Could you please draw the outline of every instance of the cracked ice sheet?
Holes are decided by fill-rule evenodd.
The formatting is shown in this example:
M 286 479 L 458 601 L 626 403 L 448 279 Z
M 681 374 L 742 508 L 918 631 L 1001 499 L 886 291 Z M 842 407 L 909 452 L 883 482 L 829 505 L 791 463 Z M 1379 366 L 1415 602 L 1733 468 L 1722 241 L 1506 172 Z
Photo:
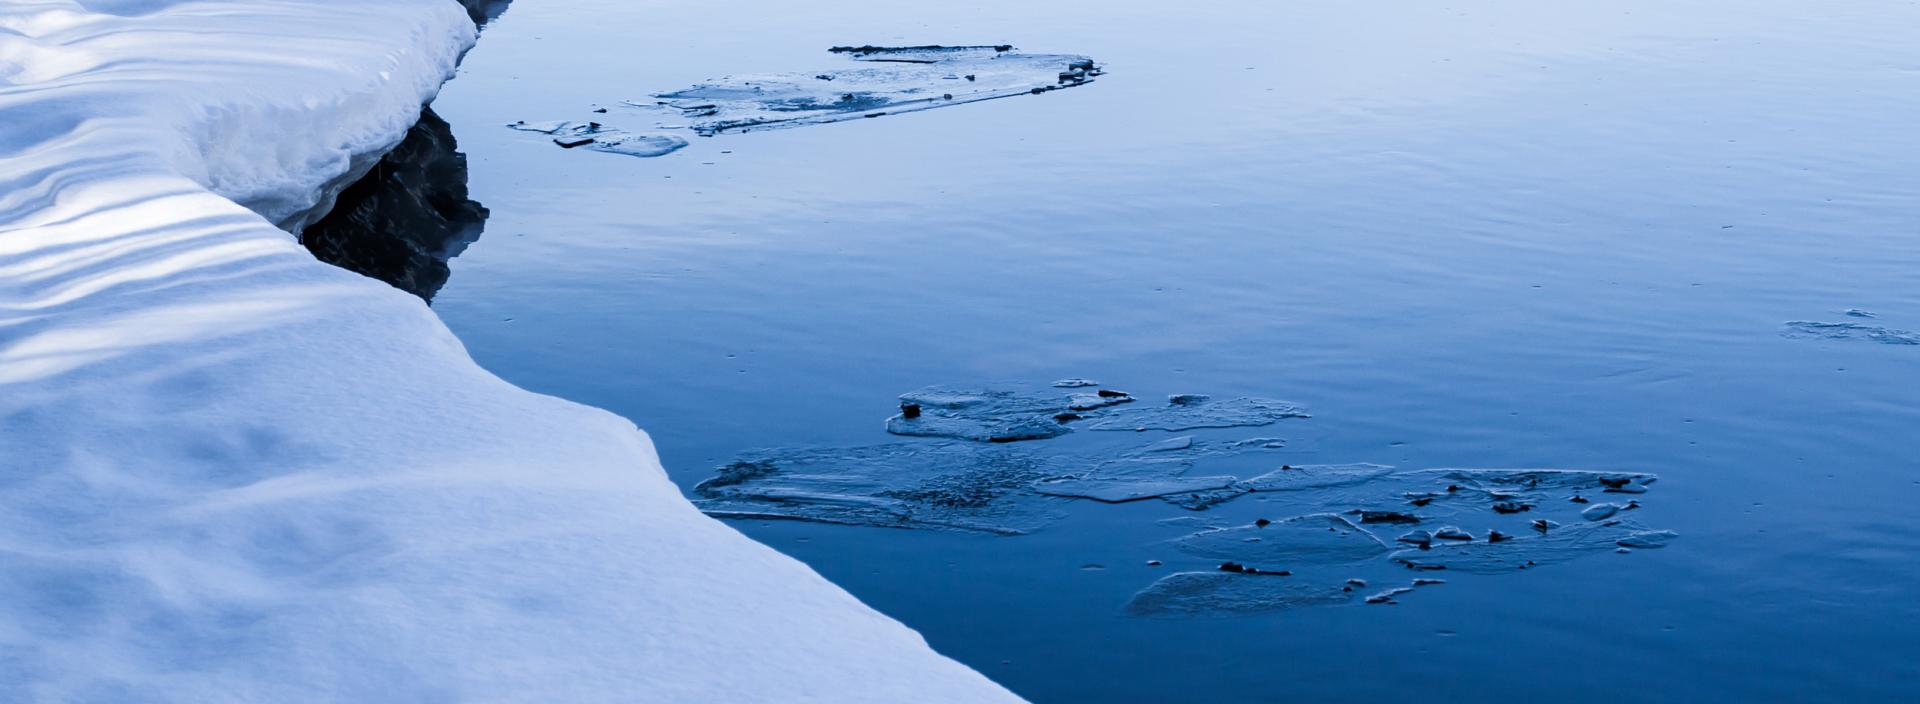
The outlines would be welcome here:
M 1292 517 L 1264 525 L 1253 524 L 1198 532 L 1176 540 L 1175 544 L 1180 550 L 1196 556 L 1238 562 L 1262 569 L 1283 569 L 1291 565 L 1310 564 L 1340 564 L 1364 561 L 1388 554 L 1392 550 L 1376 536 L 1343 516 L 1331 513 L 1321 513 Z
M 1286 576 L 1194 571 L 1168 575 L 1133 596 L 1126 606 L 1127 613 L 1137 616 L 1218 616 L 1251 614 L 1308 606 L 1335 605 L 1350 602 L 1353 594 L 1339 585 L 1316 584 Z
M 1284 419 L 1310 417 L 1299 404 L 1263 398 L 1241 398 L 1219 401 L 1196 394 L 1174 395 L 1164 406 L 1138 407 L 1134 396 L 1114 389 L 1062 391 L 1054 388 L 1036 392 L 1020 385 L 977 386 L 935 385 L 901 395 L 902 413 L 887 419 L 887 431 L 897 435 L 953 438 L 989 442 L 1008 442 L 1045 439 L 1071 433 L 1078 423 L 1091 430 L 1114 431 L 1155 429 L 1173 431 L 1262 426 Z M 1236 442 L 1249 448 L 1278 448 L 1285 443 L 1274 438 L 1251 438 Z
M 727 76 L 675 91 L 656 94 L 657 106 L 675 111 L 676 119 L 690 121 L 692 129 L 701 136 L 835 122 L 911 112 L 1022 95 L 1032 95 L 1088 84 L 1101 72 L 1088 57 L 1059 54 L 1025 54 L 1006 46 L 967 47 L 836 47 L 830 51 L 856 62 L 861 66 L 801 72 Z M 629 101 L 630 106 L 649 107 L 644 103 Z
M 1104 72 L 1085 56 L 1060 54 L 1025 54 L 1004 46 L 836 47 L 829 51 L 855 62 L 854 67 L 799 72 L 727 76 L 678 90 L 655 94 L 650 101 L 622 100 L 621 110 L 639 109 L 668 115 L 645 132 L 612 125 L 629 118 L 596 108 L 594 121 L 513 122 L 511 128 L 551 135 L 558 146 L 646 157 L 661 156 L 688 145 L 685 139 L 669 131 L 684 131 L 703 136 L 837 122 L 913 112 L 996 99 L 1039 94 L 1088 84 Z
M 1120 503 L 1156 498 L 1190 510 L 1204 510 L 1250 491 L 1237 476 L 1220 474 L 1188 476 L 1197 460 L 1241 455 L 1246 453 L 1275 449 L 1278 441 L 1268 438 L 1219 442 L 1197 441 L 1191 436 L 1182 436 L 1120 451 L 1110 459 L 1096 461 L 1094 469 L 1083 474 L 1046 481 L 1035 485 L 1035 490 L 1043 494 L 1073 498 L 1082 498 L 1109 503 Z
M 731 518 L 770 518 L 885 527 L 946 529 L 1009 535 L 1028 533 L 1058 518 L 1046 501 L 1026 489 L 1035 481 L 1060 474 L 1050 459 L 1016 448 L 960 442 L 888 444 L 868 447 L 761 451 L 745 455 L 695 487 L 696 505 L 711 516 Z
M 1052 438 L 1072 432 L 1068 422 L 1080 418 L 1080 412 L 1070 410 L 1073 394 L 1054 392 L 1033 392 L 1017 386 L 997 387 L 931 386 L 899 396 L 903 412 L 888 419 L 885 427 L 894 435 L 947 438 L 996 443 Z
M 1648 529 L 1624 518 L 1636 503 L 1605 504 L 1597 497 L 1622 493 L 1642 498 L 1657 476 L 1630 472 L 1542 469 L 1428 469 L 1396 472 L 1381 465 L 1329 465 L 1284 468 L 1238 485 L 1265 484 L 1248 495 L 1279 508 L 1315 512 L 1275 521 L 1198 530 L 1169 543 L 1195 559 L 1188 568 L 1232 562 L 1259 570 L 1296 572 L 1293 576 L 1255 575 L 1260 579 L 1294 581 L 1284 592 L 1235 586 L 1232 572 L 1206 582 L 1164 581 L 1142 592 L 1128 611 L 1137 615 L 1243 614 L 1317 604 L 1293 596 L 1342 590 L 1343 570 L 1366 573 L 1447 570 L 1477 574 L 1499 574 L 1572 560 L 1586 555 L 1660 548 L 1679 538 L 1671 531 Z M 1584 520 L 1581 511 L 1606 504 L 1623 517 Z M 1401 533 L 1420 536 L 1428 549 L 1387 537 Z M 1396 586 L 1371 603 L 1390 604 L 1405 588 Z M 1438 538 L 1434 533 L 1471 537 L 1463 541 Z M 1179 607 L 1153 606 L 1174 598 Z M 1196 518 L 1180 524 L 1206 526 Z M 1569 498 L 1595 496 L 1583 504 Z M 1421 579 L 1412 586 L 1437 582 Z
M 1677 536 L 1670 531 L 1650 530 L 1625 520 L 1607 520 L 1598 522 L 1580 522 L 1556 527 L 1543 534 L 1524 536 L 1496 544 L 1482 540 L 1453 543 L 1436 543 L 1429 549 L 1409 549 L 1394 553 L 1390 559 L 1417 570 L 1445 570 L 1481 574 L 1499 574 L 1555 563 L 1622 548 L 1660 548 Z
M 1265 426 L 1285 419 L 1310 417 L 1302 406 L 1290 402 L 1259 398 L 1237 398 L 1223 401 L 1192 394 L 1171 396 L 1166 405 L 1154 407 L 1132 407 L 1116 411 L 1089 424 L 1088 429 L 1106 431 L 1129 431 L 1162 430 L 1175 432 L 1199 429 Z

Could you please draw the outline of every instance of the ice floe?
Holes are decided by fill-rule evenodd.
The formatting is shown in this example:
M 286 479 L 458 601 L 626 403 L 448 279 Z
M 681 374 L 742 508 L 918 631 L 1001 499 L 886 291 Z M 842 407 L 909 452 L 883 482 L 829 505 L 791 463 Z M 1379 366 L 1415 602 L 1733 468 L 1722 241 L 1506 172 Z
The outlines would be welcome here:
M 1596 502 L 1586 496 L 1646 495 L 1658 479 L 1654 474 L 1611 470 L 1442 468 L 1405 470 L 1373 463 L 1280 464 L 1261 455 L 1287 448 L 1284 439 L 1270 436 L 1234 437 L 1235 430 L 1308 416 L 1298 404 L 1248 397 L 1220 401 L 1201 394 L 1175 394 L 1163 405 L 1143 407 L 1131 395 L 1078 378 L 1033 388 L 1022 384 L 930 386 L 899 396 L 900 412 L 885 422 L 889 434 L 924 437 L 870 447 L 777 449 L 746 453 L 694 489 L 702 509 L 719 517 L 800 520 L 878 527 L 953 530 L 1016 536 L 1046 527 L 1078 501 L 1113 505 L 1155 500 L 1197 512 L 1243 500 L 1277 513 L 1248 523 L 1190 516 L 1157 521 L 1187 533 L 1165 542 L 1177 572 L 1143 589 L 1125 606 L 1128 613 L 1151 616 L 1244 614 L 1350 602 L 1357 578 L 1330 570 L 1503 572 L 1559 562 L 1599 551 L 1655 548 L 1678 537 L 1671 532 L 1646 529 L 1615 516 L 1639 508 L 1638 498 Z M 1075 428 L 1197 430 L 1201 432 L 1139 441 L 1104 433 L 1065 439 Z M 1367 603 L 1393 603 L 1412 586 L 1372 594 Z M 1434 577 L 1419 577 L 1413 586 L 1438 584 Z
M 1393 554 L 1390 559 L 1418 570 L 1447 570 L 1470 573 L 1493 574 L 1515 571 L 1564 561 L 1611 550 L 1626 540 L 1647 531 L 1620 519 L 1574 524 L 1534 535 L 1498 542 L 1465 540 L 1447 543 L 1435 542 L 1430 548 L 1405 550 Z
M 861 65 L 800 72 L 729 76 L 655 95 L 655 105 L 671 110 L 701 135 L 817 124 L 919 111 L 994 99 L 1037 94 L 1088 84 L 1103 72 L 1088 57 L 1058 54 L 1028 54 L 1005 46 L 835 47 L 829 51 Z
M 597 107 L 593 112 L 602 119 L 631 123 L 653 121 L 650 128 L 629 130 L 602 124 L 600 120 L 512 123 L 511 128 L 551 135 L 558 146 L 643 156 L 660 156 L 686 145 L 685 139 L 659 131 L 678 131 L 705 136 L 873 118 L 1011 97 L 1037 95 L 1091 83 L 1104 72 L 1092 59 L 1079 55 L 1023 53 L 1010 46 L 928 46 L 901 47 L 845 46 L 828 49 L 843 60 L 837 67 L 793 72 L 725 76 L 680 89 L 657 93 L 647 100 L 620 100 L 618 115 Z
M 566 149 L 584 148 L 589 150 L 647 158 L 666 155 L 687 146 L 686 138 L 667 134 L 632 133 L 610 127 L 595 121 L 580 122 L 560 121 L 529 123 L 523 121 L 508 124 L 511 129 L 550 135 L 555 144 Z
M 1050 438 L 1073 432 L 1067 423 L 1081 417 L 1070 411 L 1070 396 L 1002 389 L 935 386 L 900 395 L 900 414 L 886 420 L 886 430 L 896 435 L 952 438 L 985 442 L 1009 442 Z
M 1390 548 L 1373 534 L 1338 514 L 1325 513 L 1299 516 L 1269 522 L 1198 532 L 1174 541 L 1181 551 L 1201 557 L 1232 560 L 1265 566 L 1282 566 L 1304 564 L 1342 564 L 1376 558 L 1390 552 Z
M 1061 473 L 1047 458 L 1015 447 L 949 441 L 923 444 L 899 443 L 866 447 L 807 450 L 779 450 L 751 453 L 722 468 L 718 475 L 695 486 L 696 505 L 710 515 L 733 518 L 778 518 L 870 526 L 939 528 L 1001 534 L 1019 534 L 1040 527 L 1056 516 L 1042 503 L 1020 500 L 1034 483 Z
M 1219 401 L 1200 395 L 1184 394 L 1172 396 L 1164 406 L 1129 408 L 1090 423 L 1087 427 L 1092 430 L 1117 431 L 1163 430 L 1176 432 L 1199 429 L 1265 426 L 1284 419 L 1309 417 L 1303 407 L 1289 402 L 1258 398 L 1241 398 Z

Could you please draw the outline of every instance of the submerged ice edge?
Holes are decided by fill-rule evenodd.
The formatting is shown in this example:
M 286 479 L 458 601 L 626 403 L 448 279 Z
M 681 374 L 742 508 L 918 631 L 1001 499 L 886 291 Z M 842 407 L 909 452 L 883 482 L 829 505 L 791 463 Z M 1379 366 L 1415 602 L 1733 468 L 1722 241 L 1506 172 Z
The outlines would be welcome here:
M 0 37 L 0 54 L 29 57 L 0 90 L 0 114 L 12 128 L 0 136 L 0 253 L 10 274 L 0 278 L 0 417 L 14 471 L 0 487 L 7 579 L 0 581 L 0 700 L 78 700 L 134 691 L 154 701 L 602 700 L 611 697 L 742 701 L 807 690 L 849 701 L 1017 701 L 1011 693 L 929 649 L 916 633 L 866 607 L 807 568 L 696 512 L 665 477 L 649 440 L 623 418 L 512 387 L 479 367 L 419 299 L 317 261 L 272 223 L 304 209 L 356 160 L 397 142 L 475 37 L 466 12 L 448 0 L 226 2 L 216 14 L 193 2 L 145 2 L 139 14 L 95 13 L 67 5 L 22 10 L 24 22 Z M 686 652 L 731 654 L 725 663 L 685 657 Z
M 1090 58 L 1078 55 L 1017 53 L 1011 45 L 882 47 L 870 46 L 835 46 L 828 51 L 864 66 L 801 72 L 728 76 L 685 88 L 655 94 L 652 101 L 623 100 L 616 104 L 623 112 L 615 116 L 607 106 L 594 107 L 591 119 L 536 122 L 516 121 L 508 128 L 549 135 L 556 146 L 645 157 L 663 156 L 688 144 L 673 132 L 688 132 L 702 136 L 867 119 L 1048 92 L 1090 84 L 1105 71 Z M 632 122 L 650 112 L 659 116 L 650 128 L 616 126 L 613 122 Z

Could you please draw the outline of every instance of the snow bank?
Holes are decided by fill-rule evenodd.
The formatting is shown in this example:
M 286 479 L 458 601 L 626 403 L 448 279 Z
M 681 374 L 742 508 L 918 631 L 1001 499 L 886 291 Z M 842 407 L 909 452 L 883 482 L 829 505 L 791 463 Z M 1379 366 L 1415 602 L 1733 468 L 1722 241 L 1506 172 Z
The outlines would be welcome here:
M 990 701 L 1013 697 L 797 563 L 697 513 L 664 477 L 648 438 L 617 416 L 516 389 L 481 370 L 417 297 L 318 263 L 273 223 L 298 219 L 360 158 L 395 143 L 474 37 L 465 13 L 451 0 L 0 0 L 0 701 Z

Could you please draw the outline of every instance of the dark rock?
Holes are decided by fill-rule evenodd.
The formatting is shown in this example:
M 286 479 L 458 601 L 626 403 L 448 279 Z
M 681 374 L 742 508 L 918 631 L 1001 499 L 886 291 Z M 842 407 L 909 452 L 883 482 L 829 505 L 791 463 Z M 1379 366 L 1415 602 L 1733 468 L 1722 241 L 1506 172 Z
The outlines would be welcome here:
M 428 108 L 401 142 L 361 179 L 340 192 L 327 214 L 298 232 L 300 241 L 319 260 L 379 280 L 430 301 L 451 275 L 448 262 L 481 236 L 489 210 L 468 197 L 466 157 L 460 152 L 449 125 Z M 489 5 L 504 7 L 504 1 Z

